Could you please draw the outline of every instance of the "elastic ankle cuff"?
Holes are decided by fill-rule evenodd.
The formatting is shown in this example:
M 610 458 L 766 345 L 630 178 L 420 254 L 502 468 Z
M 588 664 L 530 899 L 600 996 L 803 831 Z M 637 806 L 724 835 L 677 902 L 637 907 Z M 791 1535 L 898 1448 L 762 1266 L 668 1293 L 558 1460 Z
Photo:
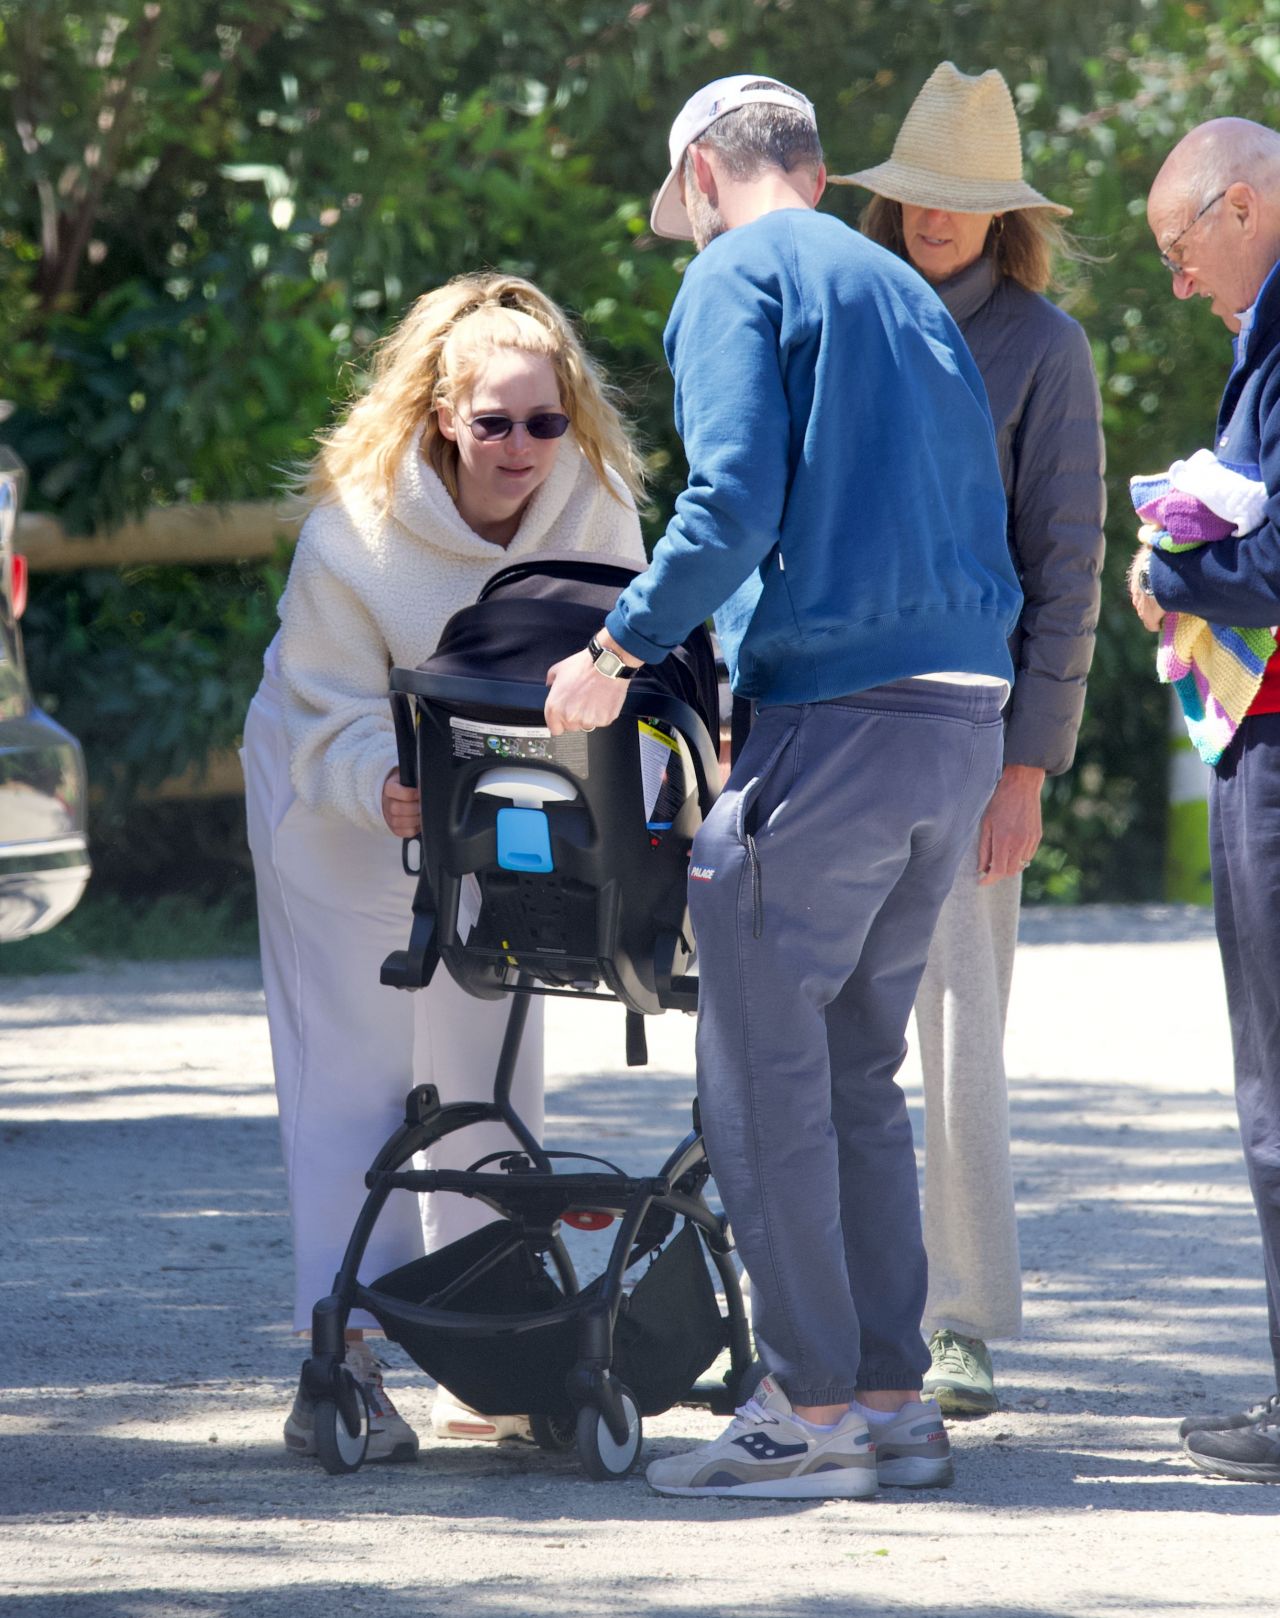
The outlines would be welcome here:
M 887 1391 L 898 1392 L 920 1399 L 922 1386 L 922 1372 L 917 1368 L 908 1366 L 870 1367 L 863 1366 L 859 1372 L 857 1387 L 851 1396 L 855 1398 L 864 1391 Z
M 784 1390 L 793 1408 L 797 1406 L 820 1406 L 846 1404 L 854 1397 L 854 1389 L 845 1384 L 812 1390 L 787 1388 Z

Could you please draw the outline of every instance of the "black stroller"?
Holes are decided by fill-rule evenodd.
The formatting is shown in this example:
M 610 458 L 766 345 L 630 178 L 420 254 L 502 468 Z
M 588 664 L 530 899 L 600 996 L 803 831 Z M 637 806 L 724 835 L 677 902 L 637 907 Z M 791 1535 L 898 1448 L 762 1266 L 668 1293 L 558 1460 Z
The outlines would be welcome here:
M 697 1006 L 686 892 L 690 843 L 718 791 L 715 665 L 705 630 L 631 682 L 621 720 L 605 730 L 553 738 L 542 724 L 546 667 L 584 645 L 636 570 L 614 559 L 543 556 L 501 569 L 473 605 L 451 618 L 435 655 L 418 670 L 393 669 L 391 684 L 403 781 L 423 784 L 421 852 L 410 942 L 383 964 L 382 983 L 409 990 L 427 985 L 440 962 L 471 995 L 512 999 L 491 1102 L 443 1104 L 430 1084 L 409 1092 L 404 1121 L 365 1175 L 368 1192 L 330 1296 L 316 1303 L 304 1384 L 316 1403 L 316 1451 L 331 1474 L 356 1470 L 369 1440 L 363 1393 L 343 1364 L 345 1327 L 352 1308 L 367 1309 L 424 1370 L 463 1401 L 492 1415 L 528 1413 L 535 1441 L 548 1451 L 577 1447 L 585 1471 L 596 1480 L 626 1477 L 640 1457 L 643 1418 L 692 1399 L 726 1415 L 748 1394 L 755 1376 L 728 1226 L 703 1197 L 710 1171 L 697 1121 L 654 1176 L 635 1177 L 597 1156 L 543 1149 L 511 1107 L 511 1081 L 532 994 L 614 999 L 625 1007 L 627 1064 L 645 1063 L 644 1016 Z M 399 1190 L 472 1196 L 502 1218 L 365 1286 L 356 1278 L 372 1229 L 389 1194 Z M 414 1170 L 410 1159 L 453 1131 L 498 1119 L 510 1129 L 512 1145 L 461 1170 Z M 619 1221 L 605 1272 L 581 1287 L 561 1229 L 601 1229 Z M 464 938 L 458 909 L 468 884 L 479 916 Z M 726 1346 L 731 1365 L 722 1382 L 697 1382 Z M 706 1257 L 721 1281 L 728 1314 L 721 1314 Z M 648 1260 L 632 1287 L 627 1275 Z

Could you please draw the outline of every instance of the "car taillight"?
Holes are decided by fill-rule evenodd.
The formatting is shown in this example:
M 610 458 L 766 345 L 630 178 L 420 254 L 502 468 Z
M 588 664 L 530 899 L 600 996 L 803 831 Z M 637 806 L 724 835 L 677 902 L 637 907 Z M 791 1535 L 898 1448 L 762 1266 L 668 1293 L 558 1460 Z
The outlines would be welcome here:
M 20 619 L 27 605 L 29 572 L 27 558 L 20 554 L 14 554 L 11 559 L 10 570 L 10 597 L 12 613 L 15 619 Z

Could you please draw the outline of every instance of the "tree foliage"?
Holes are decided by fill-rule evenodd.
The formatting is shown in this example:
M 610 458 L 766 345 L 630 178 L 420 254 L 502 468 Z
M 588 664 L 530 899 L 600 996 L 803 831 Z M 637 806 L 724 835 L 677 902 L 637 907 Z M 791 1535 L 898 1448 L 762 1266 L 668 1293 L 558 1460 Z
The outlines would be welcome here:
M 419 290 L 482 264 L 529 274 L 579 315 L 593 347 L 626 391 L 655 475 L 648 529 L 658 533 L 684 474 L 659 340 L 683 256 L 647 234 L 648 197 L 665 170 L 668 121 L 693 87 L 726 71 L 768 71 L 803 87 L 815 100 L 832 169 L 849 171 L 886 156 L 901 118 L 928 71 L 946 57 L 968 72 L 998 66 L 1016 91 L 1032 183 L 1076 208 L 1073 229 L 1093 260 L 1073 273 L 1063 294 L 1090 334 L 1103 388 L 1111 474 L 1111 557 L 1099 649 L 1077 768 L 1051 788 L 1047 846 L 1030 874 L 1032 893 L 1066 898 L 1150 894 L 1158 889 L 1165 772 L 1165 702 L 1150 676 L 1150 645 L 1125 606 L 1119 580 L 1132 541 L 1126 479 L 1207 442 L 1228 357 L 1223 330 L 1205 309 L 1176 305 L 1145 230 L 1144 194 L 1165 152 L 1195 122 L 1226 112 L 1268 120 L 1280 71 L 1280 0 L 1204 4 L 1090 0 L 1057 9 L 992 0 L 541 0 L 541 4 L 325 0 L 0 0 L 0 383 L 17 408 L 5 429 L 33 470 L 33 499 L 76 529 L 111 524 L 149 504 L 265 496 L 306 448 L 377 336 Z M 242 583 L 268 610 L 237 613 L 225 578 L 175 577 L 39 580 L 29 633 L 39 677 L 95 750 L 128 784 L 233 736 L 269 622 L 270 570 Z M 166 659 L 174 673 L 165 707 L 187 716 L 185 740 L 145 721 Z M 862 194 L 840 189 L 824 205 L 853 220 Z

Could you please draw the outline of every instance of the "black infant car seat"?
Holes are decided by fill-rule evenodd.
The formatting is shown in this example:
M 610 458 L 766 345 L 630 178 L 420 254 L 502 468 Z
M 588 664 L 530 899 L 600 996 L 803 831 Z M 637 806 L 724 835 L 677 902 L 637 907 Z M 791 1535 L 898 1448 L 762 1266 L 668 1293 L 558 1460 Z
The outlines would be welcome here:
M 643 670 L 629 687 L 623 721 L 601 731 L 550 737 L 541 724 L 545 669 L 583 646 L 637 570 L 611 559 L 552 555 L 505 567 L 488 582 L 475 605 L 453 615 L 432 658 L 417 671 L 394 671 L 399 733 L 406 744 L 414 726 L 409 697 L 417 697 L 416 746 L 402 746 L 402 759 L 427 786 L 423 794 L 423 880 L 410 950 L 389 962 L 382 981 L 414 988 L 429 980 L 437 954 L 461 985 L 480 998 L 500 995 L 524 973 L 548 989 L 608 993 L 637 1015 L 696 1005 L 696 985 L 680 982 L 693 950 L 685 912 L 689 843 L 716 794 L 719 770 L 710 732 L 717 703 L 714 659 L 706 632 L 699 629 L 661 665 Z M 458 931 L 459 907 L 467 877 L 479 881 L 479 921 L 464 939 Z

